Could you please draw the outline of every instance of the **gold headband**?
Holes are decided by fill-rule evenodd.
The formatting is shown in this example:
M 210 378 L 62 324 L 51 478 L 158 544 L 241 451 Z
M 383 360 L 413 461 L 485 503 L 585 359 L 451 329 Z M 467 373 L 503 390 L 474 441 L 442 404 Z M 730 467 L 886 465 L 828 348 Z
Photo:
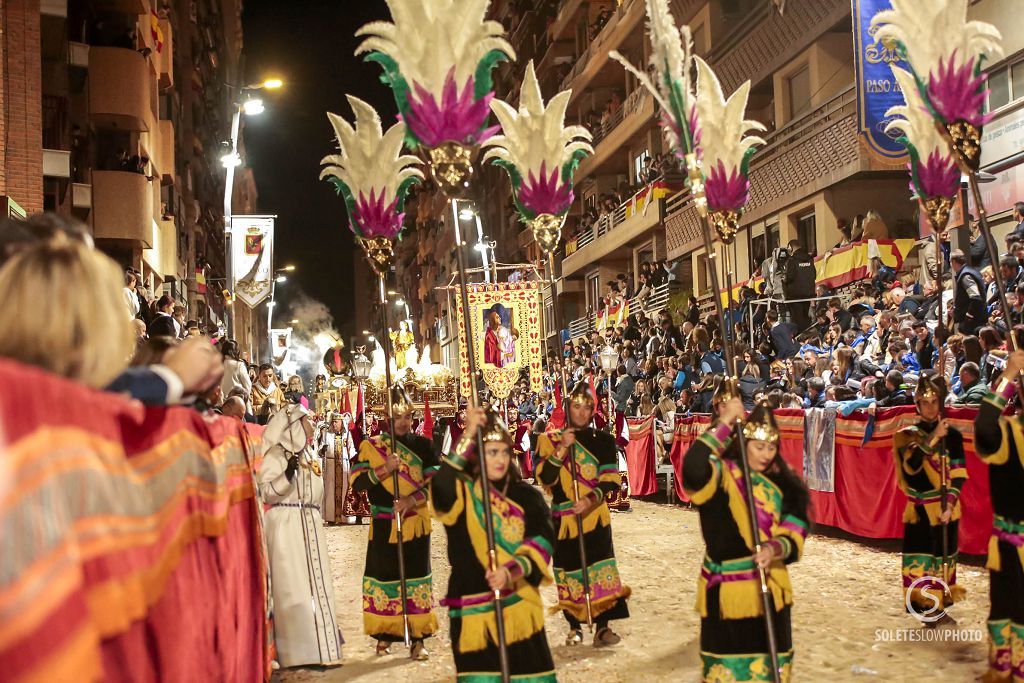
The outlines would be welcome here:
M 746 440 L 754 440 L 777 444 L 779 440 L 779 431 L 766 422 L 757 423 L 748 421 L 743 427 L 743 435 Z

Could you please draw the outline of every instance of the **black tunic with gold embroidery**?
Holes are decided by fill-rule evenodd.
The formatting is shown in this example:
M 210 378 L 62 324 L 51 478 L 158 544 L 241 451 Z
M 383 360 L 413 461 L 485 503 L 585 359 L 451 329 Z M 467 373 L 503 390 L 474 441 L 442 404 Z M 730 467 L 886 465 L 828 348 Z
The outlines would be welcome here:
M 591 594 L 591 609 L 596 622 L 603 624 L 610 620 L 629 618 L 627 602 L 631 590 L 621 582 L 615 558 L 609 509 L 606 502 L 608 494 L 618 490 L 621 484 L 614 438 L 606 432 L 587 428 L 575 431 L 576 443 L 572 449 L 577 466 L 577 481 L 581 498 L 589 495 L 601 501 L 583 519 L 584 540 Z M 575 496 L 569 456 L 563 462 L 557 458 L 556 451 L 562 432 L 552 432 L 541 436 L 538 441 L 539 464 L 536 477 L 553 495 L 553 515 L 558 525 L 558 538 L 554 558 L 555 580 L 558 588 L 559 604 L 572 628 L 578 628 L 587 617 L 583 586 L 577 522 L 571 510 Z
M 987 567 L 990 571 L 990 609 L 988 625 L 990 639 L 989 658 L 989 680 L 1024 680 L 1024 419 L 1020 416 L 1000 416 L 1015 388 L 1011 382 L 1001 394 L 991 393 L 982 401 L 975 425 L 975 443 L 978 456 L 988 464 L 991 501 L 994 515 L 992 536 L 989 543 Z
M 458 679 L 480 683 L 500 680 L 500 658 L 496 640 L 494 602 L 485 574 L 488 561 L 483 500 L 479 482 L 464 473 L 465 459 L 448 455 L 431 484 L 434 513 L 446 527 L 448 557 L 451 567 L 447 596 L 443 602 L 449 609 L 452 647 Z M 492 483 L 491 496 L 498 564 L 506 566 L 514 584 L 504 591 L 502 599 L 506 640 L 511 674 L 522 679 L 542 683 L 555 681 L 554 667 L 544 628 L 544 612 L 538 586 L 551 581 L 549 564 L 555 536 L 549 509 L 540 491 L 521 481 Z
M 372 515 L 363 580 L 363 612 L 365 633 L 379 640 L 396 642 L 404 639 L 400 578 L 397 542 L 397 526 L 394 516 L 393 478 L 382 467 L 391 450 L 389 434 L 363 440 L 351 476 L 352 490 L 367 492 Z M 439 461 L 429 439 L 413 434 L 396 437 L 399 444 L 397 452 L 401 461 L 399 473 L 399 491 L 401 496 L 413 495 L 419 502 L 414 510 L 403 515 L 403 555 L 405 566 L 407 600 L 405 608 L 408 614 L 412 639 L 420 639 L 431 636 L 438 627 L 433 609 L 432 582 L 430 562 L 430 516 L 428 498 L 430 478 L 437 472 Z
M 724 456 L 730 430 L 720 426 L 707 430 L 687 451 L 683 466 L 684 489 L 698 508 L 706 552 L 698 585 L 697 609 L 701 616 L 702 681 L 771 681 L 771 663 L 764 622 L 758 572 L 753 558 L 754 544 L 750 538 L 748 507 L 740 463 Z M 793 656 L 790 613 L 792 590 L 786 566 L 800 558 L 808 528 L 806 501 L 784 479 L 771 473 L 752 472 L 761 544 L 776 543 L 779 557 L 766 573 L 775 608 L 773 616 L 783 682 L 789 680 Z
M 938 423 L 920 420 L 917 424 L 902 429 L 894 436 L 893 445 L 898 485 L 908 498 L 904 516 L 904 535 L 902 561 L 902 576 L 904 595 L 908 595 L 918 615 L 930 615 L 938 604 L 944 608 L 962 599 L 965 593 L 964 589 L 956 584 L 958 529 L 961 512 L 959 500 L 961 490 L 967 478 L 962 433 L 950 427 L 944 441 L 948 462 L 946 504 L 952 508 L 952 516 L 946 528 L 948 554 L 944 578 L 942 563 L 942 547 L 943 527 L 940 520 L 942 506 L 940 449 L 929 446 L 928 440 Z M 948 592 L 943 588 L 940 579 L 950 588 Z

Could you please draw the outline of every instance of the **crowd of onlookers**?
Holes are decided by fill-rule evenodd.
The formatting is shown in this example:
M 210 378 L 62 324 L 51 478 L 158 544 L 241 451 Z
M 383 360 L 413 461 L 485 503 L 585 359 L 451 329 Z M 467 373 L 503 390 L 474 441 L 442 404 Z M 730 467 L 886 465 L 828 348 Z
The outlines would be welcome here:
M 679 160 L 674 156 L 666 153 L 648 157 L 632 184 L 623 181 L 616 190 L 601 194 L 576 220 L 568 235 L 570 241 L 592 230 L 594 226 L 603 221 L 611 221 L 614 214 L 619 208 L 625 206 L 643 189 L 664 178 L 681 173 Z M 643 201 L 643 197 L 638 197 L 637 202 Z
M 913 404 L 917 380 L 924 374 L 945 373 L 951 406 L 979 405 L 989 384 L 999 376 L 1005 363 L 1010 328 L 1024 346 L 1024 202 L 1013 210 L 1017 226 L 1009 235 L 998 266 L 1007 290 L 1008 312 L 1000 305 L 986 251 L 976 248 L 978 229 L 973 228 L 970 251 L 952 248 L 948 234 L 941 235 L 938 253 L 933 236 L 918 241 L 915 267 L 888 268 L 874 258 L 871 276 L 835 291 L 815 279 L 814 258 L 795 240 L 766 259 L 756 276 L 766 276 L 757 288 L 741 287 L 737 300 L 724 310 L 731 331 L 722 330 L 712 306 L 703 307 L 691 296 L 687 308 L 629 311 L 629 315 L 585 336 L 565 341 L 562 357 L 570 383 L 592 380 L 604 406 L 608 400 L 608 376 L 602 371 L 601 354 L 610 345 L 618 361 L 610 382 L 611 404 L 628 416 L 654 415 L 663 425 L 671 425 L 676 416 L 712 412 L 712 399 L 727 371 L 725 347 L 732 345 L 739 393 L 748 409 L 763 396 L 772 406 L 787 408 L 834 408 L 841 413 Z M 509 403 L 525 419 L 546 418 L 552 410 L 558 357 L 550 356 L 546 391 L 534 397 L 523 389 Z M 634 283 L 624 275 L 609 283 L 605 306 L 630 298 Z M 844 220 L 838 249 L 857 241 Z M 865 221 L 870 239 L 878 239 L 869 214 L 868 222 L 858 216 L 861 240 Z M 669 267 L 661 263 L 654 269 L 669 274 Z

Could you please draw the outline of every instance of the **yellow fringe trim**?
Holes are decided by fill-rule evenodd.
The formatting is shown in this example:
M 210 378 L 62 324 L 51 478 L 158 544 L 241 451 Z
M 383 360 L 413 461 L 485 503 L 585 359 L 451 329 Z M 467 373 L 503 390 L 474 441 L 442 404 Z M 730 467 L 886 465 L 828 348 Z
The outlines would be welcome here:
M 990 538 L 986 564 L 986 568 L 993 571 L 1002 571 L 1001 558 L 998 545 L 999 541 L 998 537 L 993 534 Z M 1017 549 L 1020 562 L 1022 567 L 1024 567 L 1024 546 Z
M 619 600 L 628 600 L 631 596 L 631 589 L 627 586 L 623 586 L 621 590 L 613 595 L 606 596 L 596 601 L 591 601 L 591 611 L 593 616 L 596 617 L 612 608 L 617 604 Z M 587 617 L 585 603 L 581 605 L 573 602 L 563 601 L 549 609 L 549 613 L 553 615 L 558 614 L 564 611 L 568 612 L 581 622 L 585 622 Z
M 544 616 L 542 602 L 537 589 L 517 591 L 522 600 L 510 606 L 504 606 L 503 612 L 506 643 L 514 643 L 528 639 L 544 628 Z M 497 643 L 497 630 L 494 610 L 461 617 L 461 631 L 458 644 L 459 651 L 463 653 L 478 651 L 487 647 L 488 643 Z
M 910 596 L 912 603 L 920 605 L 928 605 L 939 604 L 947 607 L 963 600 L 966 596 L 966 588 L 955 584 L 949 587 L 951 601 L 947 601 L 941 589 L 927 588 L 921 589 L 916 587 L 910 591 Z M 906 589 L 904 589 L 904 595 L 906 595 Z
M 382 616 L 363 612 L 364 633 L 372 637 L 383 635 L 389 635 L 399 638 L 404 638 L 404 621 L 402 616 Z M 416 639 L 427 637 L 432 635 L 437 631 L 438 625 L 436 616 L 432 610 L 429 614 L 417 614 L 409 616 L 410 637 Z
M 719 584 L 719 606 L 722 619 L 738 619 L 761 616 L 763 613 L 759 581 L 755 579 L 740 581 L 726 581 Z M 793 603 L 793 594 L 787 570 L 781 562 L 777 562 L 770 569 L 768 580 L 776 612 Z M 698 582 L 696 609 L 701 617 L 707 617 L 707 581 L 702 576 Z

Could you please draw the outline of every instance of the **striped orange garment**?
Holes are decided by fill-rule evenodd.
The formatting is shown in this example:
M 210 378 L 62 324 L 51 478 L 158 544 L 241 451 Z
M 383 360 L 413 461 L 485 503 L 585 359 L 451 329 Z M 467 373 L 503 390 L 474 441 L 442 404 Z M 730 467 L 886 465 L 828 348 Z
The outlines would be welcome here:
M 261 513 L 256 503 L 253 475 L 254 445 L 241 422 L 226 418 L 207 418 L 185 407 L 150 408 L 113 394 L 91 390 L 33 368 L 0 359 L 0 495 L 0 668 L 6 681 L 107 680 L 267 680 L 272 652 Z

